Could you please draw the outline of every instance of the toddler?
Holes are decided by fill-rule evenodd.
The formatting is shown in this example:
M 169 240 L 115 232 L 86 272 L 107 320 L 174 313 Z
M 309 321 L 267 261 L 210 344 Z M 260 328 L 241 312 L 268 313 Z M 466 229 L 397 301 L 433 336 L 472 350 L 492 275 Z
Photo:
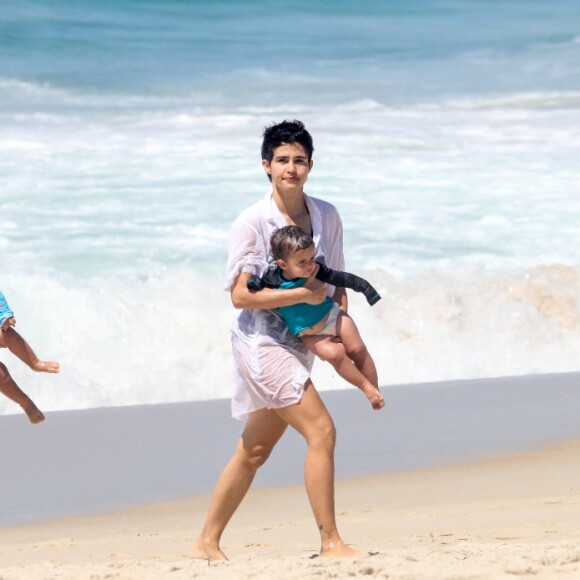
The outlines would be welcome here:
M 302 303 L 281 307 L 277 309 L 284 320 L 290 333 L 299 337 L 305 347 L 323 360 L 330 362 L 340 376 L 353 385 L 361 389 L 375 410 L 381 409 L 384 405 L 384 399 L 378 388 L 378 380 L 375 364 L 364 343 L 353 320 L 341 307 L 328 296 L 322 303 L 315 305 Z M 309 277 L 315 277 L 336 286 L 349 287 L 364 293 L 371 306 L 381 298 L 374 288 L 364 279 L 345 272 L 336 272 L 315 261 L 315 248 L 313 238 L 296 226 L 286 226 L 276 231 L 271 238 L 271 251 L 277 265 L 275 271 L 267 273 L 264 278 L 252 277 L 246 285 L 251 289 L 258 290 L 265 286 L 272 288 L 287 289 L 303 286 Z

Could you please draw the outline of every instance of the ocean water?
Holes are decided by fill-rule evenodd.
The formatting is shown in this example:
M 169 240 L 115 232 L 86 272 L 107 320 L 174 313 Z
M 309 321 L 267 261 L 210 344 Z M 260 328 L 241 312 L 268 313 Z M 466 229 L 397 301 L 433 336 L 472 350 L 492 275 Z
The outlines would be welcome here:
M 347 268 L 370 279 L 384 299 L 371 309 L 360 296 L 351 296 L 352 312 L 376 360 L 382 385 L 580 370 L 580 5 L 572 0 L 480 1 L 289 2 L 113 1 L 64 0 L 0 2 L 0 265 L 0 286 L 16 313 L 17 327 L 41 357 L 60 360 L 63 372 L 57 377 L 34 375 L 6 350 L 0 356 L 21 386 L 46 410 L 227 398 L 233 386 L 228 331 L 233 312 L 222 284 L 228 228 L 239 211 L 262 196 L 269 187 L 260 165 L 260 136 L 264 125 L 287 118 L 301 118 L 315 137 L 315 164 L 306 191 L 335 203 L 343 215 Z M 325 363 L 315 363 L 314 380 L 323 389 L 345 387 Z M 0 414 L 20 411 L 13 403 L 0 398 Z

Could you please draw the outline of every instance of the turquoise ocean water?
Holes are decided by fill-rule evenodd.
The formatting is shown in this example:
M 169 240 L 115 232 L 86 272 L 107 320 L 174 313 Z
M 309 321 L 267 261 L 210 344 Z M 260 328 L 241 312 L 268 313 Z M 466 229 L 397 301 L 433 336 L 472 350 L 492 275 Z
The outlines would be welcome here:
M 18 328 L 42 356 L 62 361 L 60 377 L 38 377 L 4 351 L 0 355 L 18 381 L 45 410 L 228 397 L 232 381 L 228 329 L 232 313 L 227 294 L 221 290 L 228 227 L 238 212 L 264 194 L 268 187 L 259 159 L 260 133 L 266 124 L 286 118 L 302 118 L 315 137 L 315 164 L 307 190 L 336 204 L 344 217 L 347 268 L 371 279 L 384 296 L 374 309 L 353 295 L 352 312 L 378 363 L 382 384 L 580 370 L 580 5 L 574 1 L 496 1 L 249 2 L 25 0 L 15 3 L 0 1 L 0 260 L 0 285 L 17 315 Z M 316 382 L 323 388 L 343 386 L 321 362 L 315 368 Z M 0 399 L 0 413 L 19 411 L 12 403 Z

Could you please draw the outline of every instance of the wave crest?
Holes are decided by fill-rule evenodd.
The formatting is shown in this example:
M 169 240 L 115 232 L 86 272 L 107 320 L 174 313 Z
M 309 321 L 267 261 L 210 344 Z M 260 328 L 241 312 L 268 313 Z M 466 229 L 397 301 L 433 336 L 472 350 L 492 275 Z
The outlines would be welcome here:
M 6 350 L 0 353 L 16 380 L 38 403 L 43 410 L 53 410 L 224 398 L 230 397 L 233 376 L 228 331 L 234 312 L 227 293 L 221 291 L 221 278 L 200 275 L 183 267 L 149 279 L 97 279 L 81 281 L 52 275 L 18 276 L 4 280 L 2 288 L 17 316 L 18 329 L 40 355 L 61 361 L 62 369 L 60 376 L 35 376 Z M 518 272 L 490 272 L 482 268 L 455 270 L 434 270 L 398 278 L 380 270 L 358 272 L 371 280 L 384 298 L 371 309 L 360 295 L 350 295 L 351 313 L 376 361 L 381 385 L 513 375 L 577 371 L 580 358 L 580 266 L 544 265 Z M 312 378 L 321 390 L 347 387 L 327 363 L 317 361 Z M 19 412 L 13 403 L 1 398 L 0 413 Z

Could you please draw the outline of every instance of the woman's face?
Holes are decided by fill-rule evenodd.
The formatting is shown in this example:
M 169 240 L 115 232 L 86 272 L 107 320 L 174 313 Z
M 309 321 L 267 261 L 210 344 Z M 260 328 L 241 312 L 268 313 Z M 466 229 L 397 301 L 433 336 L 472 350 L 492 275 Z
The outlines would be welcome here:
M 302 192 L 312 166 L 312 161 L 308 159 L 307 153 L 301 145 L 297 143 L 293 143 L 286 145 L 282 145 L 274 150 L 272 161 L 262 160 L 262 164 L 267 174 L 271 176 L 273 186 L 278 192 L 283 193 Z

